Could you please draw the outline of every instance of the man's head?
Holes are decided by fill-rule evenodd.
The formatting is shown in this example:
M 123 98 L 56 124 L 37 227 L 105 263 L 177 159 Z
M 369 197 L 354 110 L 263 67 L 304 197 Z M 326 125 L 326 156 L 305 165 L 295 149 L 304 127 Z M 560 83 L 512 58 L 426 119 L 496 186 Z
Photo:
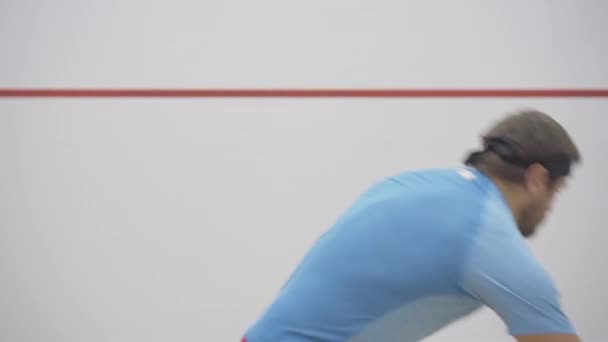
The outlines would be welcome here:
M 509 115 L 500 121 L 483 136 L 484 150 L 473 153 L 466 159 L 466 164 L 473 166 L 493 179 L 502 191 L 510 205 L 522 234 L 527 237 L 532 235 L 551 207 L 555 194 L 564 187 L 572 165 L 580 162 L 581 156 L 571 137 L 559 123 L 546 114 L 535 110 L 526 110 Z

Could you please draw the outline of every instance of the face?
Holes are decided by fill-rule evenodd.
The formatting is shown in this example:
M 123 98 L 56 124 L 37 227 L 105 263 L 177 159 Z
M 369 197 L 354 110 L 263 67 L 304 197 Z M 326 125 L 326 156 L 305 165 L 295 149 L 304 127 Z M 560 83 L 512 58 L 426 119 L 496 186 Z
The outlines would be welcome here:
M 550 210 L 554 200 L 555 196 L 565 185 L 564 179 L 560 179 L 553 181 L 549 181 L 548 172 L 545 176 L 541 171 L 539 175 L 534 173 L 526 177 L 533 177 L 527 180 L 528 202 L 521 211 L 518 220 L 518 226 L 523 236 L 528 237 L 533 235 L 544 220 Z

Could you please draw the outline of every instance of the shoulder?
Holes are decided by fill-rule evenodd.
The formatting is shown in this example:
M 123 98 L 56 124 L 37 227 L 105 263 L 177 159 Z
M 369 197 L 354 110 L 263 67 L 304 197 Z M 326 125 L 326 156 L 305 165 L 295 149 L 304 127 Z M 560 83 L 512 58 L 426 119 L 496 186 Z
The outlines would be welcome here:
M 555 292 L 552 279 L 533 253 L 527 242 L 519 231 L 509 208 L 499 195 L 490 193 L 482 205 L 479 214 L 477 234 L 472 238 L 463 267 L 463 278 L 465 282 L 479 282 L 485 285 L 490 286 L 486 281 L 491 280 L 495 285 L 500 284 L 506 288 L 503 290 L 526 288 L 526 292 L 542 292 L 551 293 Z
M 461 285 L 463 290 L 496 312 L 504 321 L 512 335 L 554 333 L 573 333 L 574 329 L 561 308 L 559 293 L 550 275 L 533 254 L 527 243 L 517 229 L 516 225 L 501 218 L 500 210 L 490 207 L 484 213 L 479 233 L 472 243 L 462 271 Z

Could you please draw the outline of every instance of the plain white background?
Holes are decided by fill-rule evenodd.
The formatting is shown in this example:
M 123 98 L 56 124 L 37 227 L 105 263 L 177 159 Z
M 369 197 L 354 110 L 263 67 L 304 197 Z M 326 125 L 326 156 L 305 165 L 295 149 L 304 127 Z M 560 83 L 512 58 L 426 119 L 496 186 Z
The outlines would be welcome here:
M 0 340 L 16 342 L 236 341 L 270 301 L 310 245 L 367 186 L 385 176 L 408 169 L 457 166 L 468 150 L 476 148 L 479 135 L 505 113 L 521 108 L 536 108 L 552 114 L 572 133 L 585 158 L 538 237 L 530 242 L 560 288 L 565 309 L 586 341 L 608 341 L 606 284 L 606 186 L 608 103 L 605 99 L 472 99 L 165 99 L 0 99 Z M 0 87 L 246 87 L 451 88 L 608 87 L 607 3 L 603 1 L 254 1 L 4 1 L 0 2 Z M 428 341 L 509 341 L 502 322 L 487 308 L 439 332 Z

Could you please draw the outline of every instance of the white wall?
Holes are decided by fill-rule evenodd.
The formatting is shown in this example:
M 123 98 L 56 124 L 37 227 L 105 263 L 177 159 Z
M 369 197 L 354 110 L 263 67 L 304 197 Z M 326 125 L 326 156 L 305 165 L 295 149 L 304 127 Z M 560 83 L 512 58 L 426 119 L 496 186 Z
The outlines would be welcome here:
M 476 147 L 478 135 L 505 112 L 529 106 L 550 112 L 570 130 L 586 158 L 540 236 L 531 243 L 558 283 L 566 309 L 586 341 L 608 341 L 605 259 L 606 186 L 608 103 L 605 99 L 389 99 L 276 100 L 200 99 L 159 100 L 149 99 L 82 100 L 0 99 L 0 340 L 20 342 L 183 341 L 235 341 L 264 308 L 316 237 L 325 230 L 364 188 L 381 177 L 409 168 L 455 166 L 469 149 Z M 117 2 L 3 0 L 0 4 L 0 87 L 400 87 L 608 87 L 607 3 L 603 1 L 328 1 Z M 430 341 L 508 341 L 501 322 L 487 309 L 435 335 Z

